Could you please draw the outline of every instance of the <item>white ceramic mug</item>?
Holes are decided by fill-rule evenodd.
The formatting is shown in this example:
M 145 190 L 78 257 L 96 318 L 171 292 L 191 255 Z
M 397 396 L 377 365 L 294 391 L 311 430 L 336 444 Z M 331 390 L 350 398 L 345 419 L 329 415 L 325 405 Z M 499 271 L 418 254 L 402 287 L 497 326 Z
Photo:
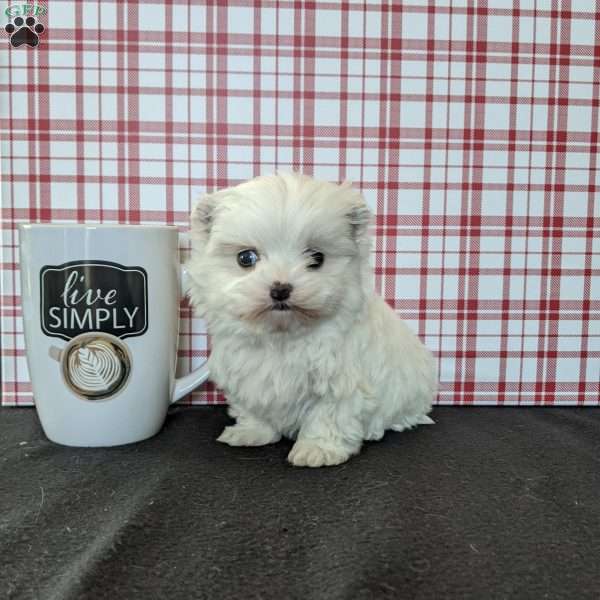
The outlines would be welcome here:
M 43 429 L 50 440 L 69 446 L 111 446 L 139 441 L 157 433 L 164 422 L 168 407 L 208 378 L 205 364 L 181 379 L 175 379 L 180 294 L 185 286 L 185 273 L 178 260 L 178 229 L 167 226 L 87 225 L 60 225 L 32 224 L 20 226 L 21 295 L 27 356 L 35 403 Z

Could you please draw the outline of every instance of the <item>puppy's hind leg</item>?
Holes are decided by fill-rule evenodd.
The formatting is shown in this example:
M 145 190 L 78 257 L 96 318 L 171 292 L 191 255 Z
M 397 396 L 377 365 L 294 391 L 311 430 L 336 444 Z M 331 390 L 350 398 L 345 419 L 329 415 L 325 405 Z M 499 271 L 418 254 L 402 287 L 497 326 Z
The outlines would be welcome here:
M 271 425 L 248 414 L 235 410 L 236 425 L 231 426 L 227 426 L 216 441 L 232 446 L 259 446 L 266 445 L 278 442 L 281 438 L 281 434 L 274 429 Z M 229 411 L 232 416 L 233 411 Z

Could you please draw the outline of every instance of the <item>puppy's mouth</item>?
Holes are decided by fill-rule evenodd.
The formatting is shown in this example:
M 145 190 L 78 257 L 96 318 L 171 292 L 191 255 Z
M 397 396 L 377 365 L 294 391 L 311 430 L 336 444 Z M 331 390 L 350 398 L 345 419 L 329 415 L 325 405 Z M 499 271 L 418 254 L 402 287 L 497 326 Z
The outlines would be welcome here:
M 308 321 L 320 318 L 321 314 L 318 310 L 306 308 L 293 303 L 279 301 L 272 304 L 270 308 L 270 312 L 275 313 L 287 312 L 292 313 L 302 320 Z
M 271 311 L 290 311 L 291 307 L 288 303 L 284 302 L 275 302 L 271 307 Z
M 263 318 L 268 314 L 275 315 L 293 315 L 297 318 L 303 321 L 312 321 L 321 317 L 321 313 L 317 310 L 303 307 L 290 302 L 280 301 L 276 301 L 264 307 L 245 314 L 243 318 L 247 320 L 255 320 Z

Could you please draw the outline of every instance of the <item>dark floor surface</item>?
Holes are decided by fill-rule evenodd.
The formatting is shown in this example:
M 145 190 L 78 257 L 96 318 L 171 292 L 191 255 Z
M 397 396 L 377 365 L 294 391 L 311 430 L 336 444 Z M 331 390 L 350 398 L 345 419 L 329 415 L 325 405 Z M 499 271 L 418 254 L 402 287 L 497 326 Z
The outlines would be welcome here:
M 0 598 L 71 599 L 104 598 L 114 600 L 137 598 L 268 599 L 472 598 L 569 599 L 600 598 L 600 409 L 438 407 L 433 414 L 437 424 L 405 433 L 389 433 L 382 442 L 367 444 L 360 455 L 340 467 L 313 470 L 292 468 L 285 461 L 291 442 L 255 449 L 234 449 L 214 442 L 228 420 L 222 407 L 174 408 L 160 434 L 146 442 L 112 449 L 80 449 L 57 446 L 45 439 L 33 409 L 0 409 Z

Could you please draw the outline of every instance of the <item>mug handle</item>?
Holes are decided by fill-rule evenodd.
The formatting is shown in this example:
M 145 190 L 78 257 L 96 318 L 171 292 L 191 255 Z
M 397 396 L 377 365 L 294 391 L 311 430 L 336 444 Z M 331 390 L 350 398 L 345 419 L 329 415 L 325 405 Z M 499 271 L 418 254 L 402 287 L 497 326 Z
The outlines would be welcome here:
M 171 404 L 179 400 L 192 391 L 209 378 L 209 372 L 206 361 L 205 363 L 188 374 L 180 378 L 176 378 L 171 400 Z M 189 288 L 189 276 L 187 270 L 184 265 L 180 265 L 181 296 L 185 296 Z

